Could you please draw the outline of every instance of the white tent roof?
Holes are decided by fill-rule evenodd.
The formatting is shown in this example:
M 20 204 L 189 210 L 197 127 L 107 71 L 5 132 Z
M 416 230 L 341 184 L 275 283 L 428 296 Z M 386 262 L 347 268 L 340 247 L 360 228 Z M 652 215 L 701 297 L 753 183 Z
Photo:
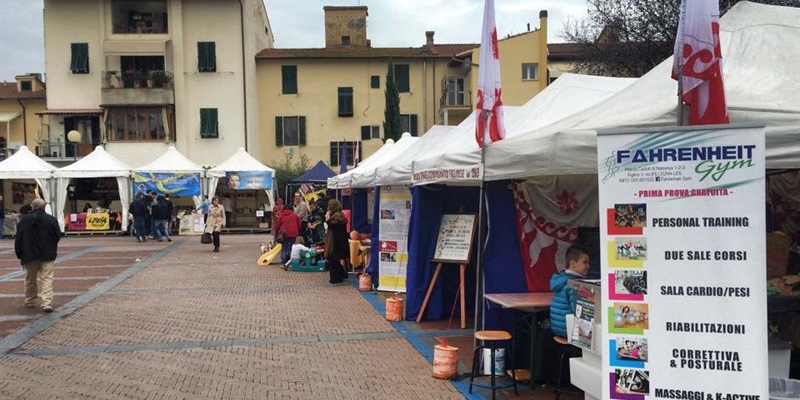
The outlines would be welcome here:
M 748 122 L 760 122 L 766 124 L 767 168 L 800 168 L 800 60 L 800 46 L 796 46 L 800 33 L 800 9 L 739 2 L 721 18 L 720 29 L 727 105 L 731 123 Z M 576 114 L 544 127 L 532 127 L 520 135 L 488 146 L 486 153 L 486 180 L 496 180 L 544 175 L 596 173 L 596 131 L 601 129 L 631 127 L 669 126 L 677 124 L 677 82 L 669 77 L 673 61 L 670 57 L 631 85 L 607 100 Z
M 521 107 L 504 107 L 507 140 L 529 130 L 543 127 L 602 102 L 635 82 L 634 78 L 620 78 L 602 77 L 565 73 L 554 82 Z M 481 160 L 480 150 L 474 138 L 475 120 L 473 115 L 464 121 L 451 133 L 452 143 L 440 148 L 440 152 L 414 161 L 413 172 L 426 171 L 440 171 L 471 167 L 479 165 Z M 417 177 L 414 183 L 421 184 L 448 181 L 447 174 L 428 174 L 423 178 Z
M 405 132 L 398 141 L 385 152 L 380 158 L 376 158 L 376 162 L 365 168 L 361 171 L 357 171 L 352 174 L 350 187 L 359 188 L 363 188 L 375 186 L 375 169 L 392 160 L 397 156 L 402 154 L 416 142 L 421 138 L 417 137 L 412 137 L 409 132 Z
M 218 177 L 224 177 L 226 172 L 249 171 L 265 171 L 272 172 L 274 175 L 275 170 L 263 164 L 251 155 L 241 146 L 233 155 L 223 162 L 207 171 L 207 175 Z
M 439 154 L 443 151 L 450 145 L 452 137 L 449 135 L 455 126 L 434 125 L 423 135 L 401 154 L 398 155 L 392 159 L 387 160 L 375 169 L 375 185 L 407 185 L 411 184 L 412 163 L 415 159 L 424 158 L 434 154 Z
M 374 167 L 374 165 L 382 159 L 395 143 L 393 139 L 390 138 L 374 153 L 365 159 L 356 167 L 343 173 L 327 179 L 327 189 L 342 189 L 351 187 L 353 174 L 357 173 L 361 174 L 365 171 Z
M 27 146 L 23 145 L 12 155 L 0 163 L 0 179 L 27 179 L 48 178 L 52 177 L 53 173 L 57 168 L 43 160 L 30 151 Z
M 201 166 L 193 162 L 180 153 L 174 146 L 169 146 L 167 150 L 160 156 L 151 162 L 140 167 L 132 169 L 135 172 L 155 172 L 178 173 L 202 173 L 203 169 Z
M 103 146 L 97 146 L 90 154 L 71 164 L 55 171 L 55 176 L 61 178 L 83 178 L 106 177 L 129 177 L 131 173 L 131 167 L 124 162 L 109 153 L 105 151 Z

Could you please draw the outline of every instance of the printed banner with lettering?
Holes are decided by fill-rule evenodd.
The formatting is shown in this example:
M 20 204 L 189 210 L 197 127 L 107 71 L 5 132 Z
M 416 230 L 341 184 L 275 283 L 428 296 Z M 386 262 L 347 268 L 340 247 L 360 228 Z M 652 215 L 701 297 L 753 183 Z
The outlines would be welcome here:
M 110 213 L 87 213 L 85 219 L 85 230 L 110 230 Z
M 451 181 L 466 182 L 479 182 L 482 176 L 482 165 L 478 164 L 469 166 L 445 168 L 437 168 L 414 171 L 412 174 L 412 182 L 415 184 L 427 184 L 447 182 Z
M 765 139 L 763 127 L 733 127 L 721 128 L 667 128 L 633 132 L 603 132 L 598 135 L 598 177 L 601 239 L 602 307 L 595 314 L 602 315 L 603 371 L 603 399 L 701 399 L 706 400 L 768 398 L 765 217 Z
M 150 190 L 154 191 L 162 195 L 167 194 L 171 196 L 199 196 L 201 193 L 201 184 L 200 173 L 151 173 L 134 172 L 134 194 L 144 193 Z
M 236 190 L 249 189 L 270 189 L 272 186 L 272 172 L 264 171 L 238 171 L 234 172 L 226 172 L 226 185 L 228 189 Z
M 401 292 L 406 292 L 406 270 L 408 259 L 407 244 L 411 210 L 411 194 L 408 188 L 404 186 L 382 186 L 380 194 L 380 210 L 378 251 L 379 257 L 379 275 L 378 290 Z

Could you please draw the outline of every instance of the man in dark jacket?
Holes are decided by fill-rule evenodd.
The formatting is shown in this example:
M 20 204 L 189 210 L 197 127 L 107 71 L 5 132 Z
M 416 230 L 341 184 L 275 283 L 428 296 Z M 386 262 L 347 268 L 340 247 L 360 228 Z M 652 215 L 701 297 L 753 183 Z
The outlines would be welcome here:
M 61 235 L 60 227 L 56 218 L 44 212 L 45 200 L 37 198 L 31 202 L 32 212 L 22 217 L 17 227 L 17 232 L 15 242 L 15 252 L 26 271 L 25 284 L 25 306 L 31 308 L 35 306 L 36 299 L 40 294 L 42 310 L 47 313 L 52 312 L 54 261 L 57 257 L 57 248 Z M 37 288 L 37 279 L 42 282 L 41 288 Z
M 129 207 L 129 212 L 133 217 L 133 227 L 138 243 L 146 242 L 146 220 L 149 214 L 149 206 L 144 198 L 144 194 L 139 193 Z
M 157 204 L 152 209 L 154 225 L 152 232 L 153 238 L 163 242 L 165 240 L 172 242 L 168 230 L 168 223 L 171 216 L 171 212 L 170 205 L 163 196 L 157 196 Z

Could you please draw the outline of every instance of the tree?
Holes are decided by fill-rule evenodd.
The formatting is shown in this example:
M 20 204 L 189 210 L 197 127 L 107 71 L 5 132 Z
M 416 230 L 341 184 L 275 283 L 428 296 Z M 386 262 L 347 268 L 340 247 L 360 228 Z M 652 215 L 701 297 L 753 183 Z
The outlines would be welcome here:
M 581 20 L 567 21 L 563 37 L 567 42 L 583 44 L 584 50 L 573 71 L 593 75 L 640 77 L 673 54 L 679 16 L 680 0 L 586 0 L 589 6 L 586 17 Z M 752 0 L 756 3 L 800 7 L 800 0 Z M 721 15 L 741 0 L 719 0 Z
M 305 173 L 310 167 L 309 159 L 305 154 L 301 154 L 299 158 L 296 162 L 292 162 L 292 160 L 287 153 L 283 162 L 282 163 L 272 167 L 275 171 L 275 180 L 274 184 L 275 192 L 277 197 L 282 197 L 286 195 L 286 190 L 289 182 Z M 290 199 L 283 199 L 286 201 L 290 201 Z
M 400 98 L 394 80 L 394 66 L 392 61 L 389 60 L 385 86 L 385 109 L 384 113 L 385 119 L 383 123 L 384 133 L 384 142 L 390 138 L 395 141 L 399 140 L 402 130 L 400 119 Z

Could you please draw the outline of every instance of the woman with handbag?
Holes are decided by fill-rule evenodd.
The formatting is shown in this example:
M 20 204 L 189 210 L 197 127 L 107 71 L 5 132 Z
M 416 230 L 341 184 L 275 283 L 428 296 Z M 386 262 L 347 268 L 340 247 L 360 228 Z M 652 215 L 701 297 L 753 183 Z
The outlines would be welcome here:
M 330 276 L 329 282 L 334 284 L 342 282 L 349 277 L 340 260 L 349 259 L 349 247 L 347 229 L 347 220 L 342 211 L 341 203 L 338 200 L 332 199 L 328 202 L 328 217 L 327 221 L 328 229 L 325 238 L 325 244 L 324 253 Z
M 221 229 L 226 226 L 225 211 L 224 206 L 221 205 L 217 196 L 212 198 L 212 203 L 209 208 L 207 220 L 205 226 L 205 233 L 211 234 L 214 247 L 214 252 L 219 252 L 220 242 L 220 237 L 219 237 Z

